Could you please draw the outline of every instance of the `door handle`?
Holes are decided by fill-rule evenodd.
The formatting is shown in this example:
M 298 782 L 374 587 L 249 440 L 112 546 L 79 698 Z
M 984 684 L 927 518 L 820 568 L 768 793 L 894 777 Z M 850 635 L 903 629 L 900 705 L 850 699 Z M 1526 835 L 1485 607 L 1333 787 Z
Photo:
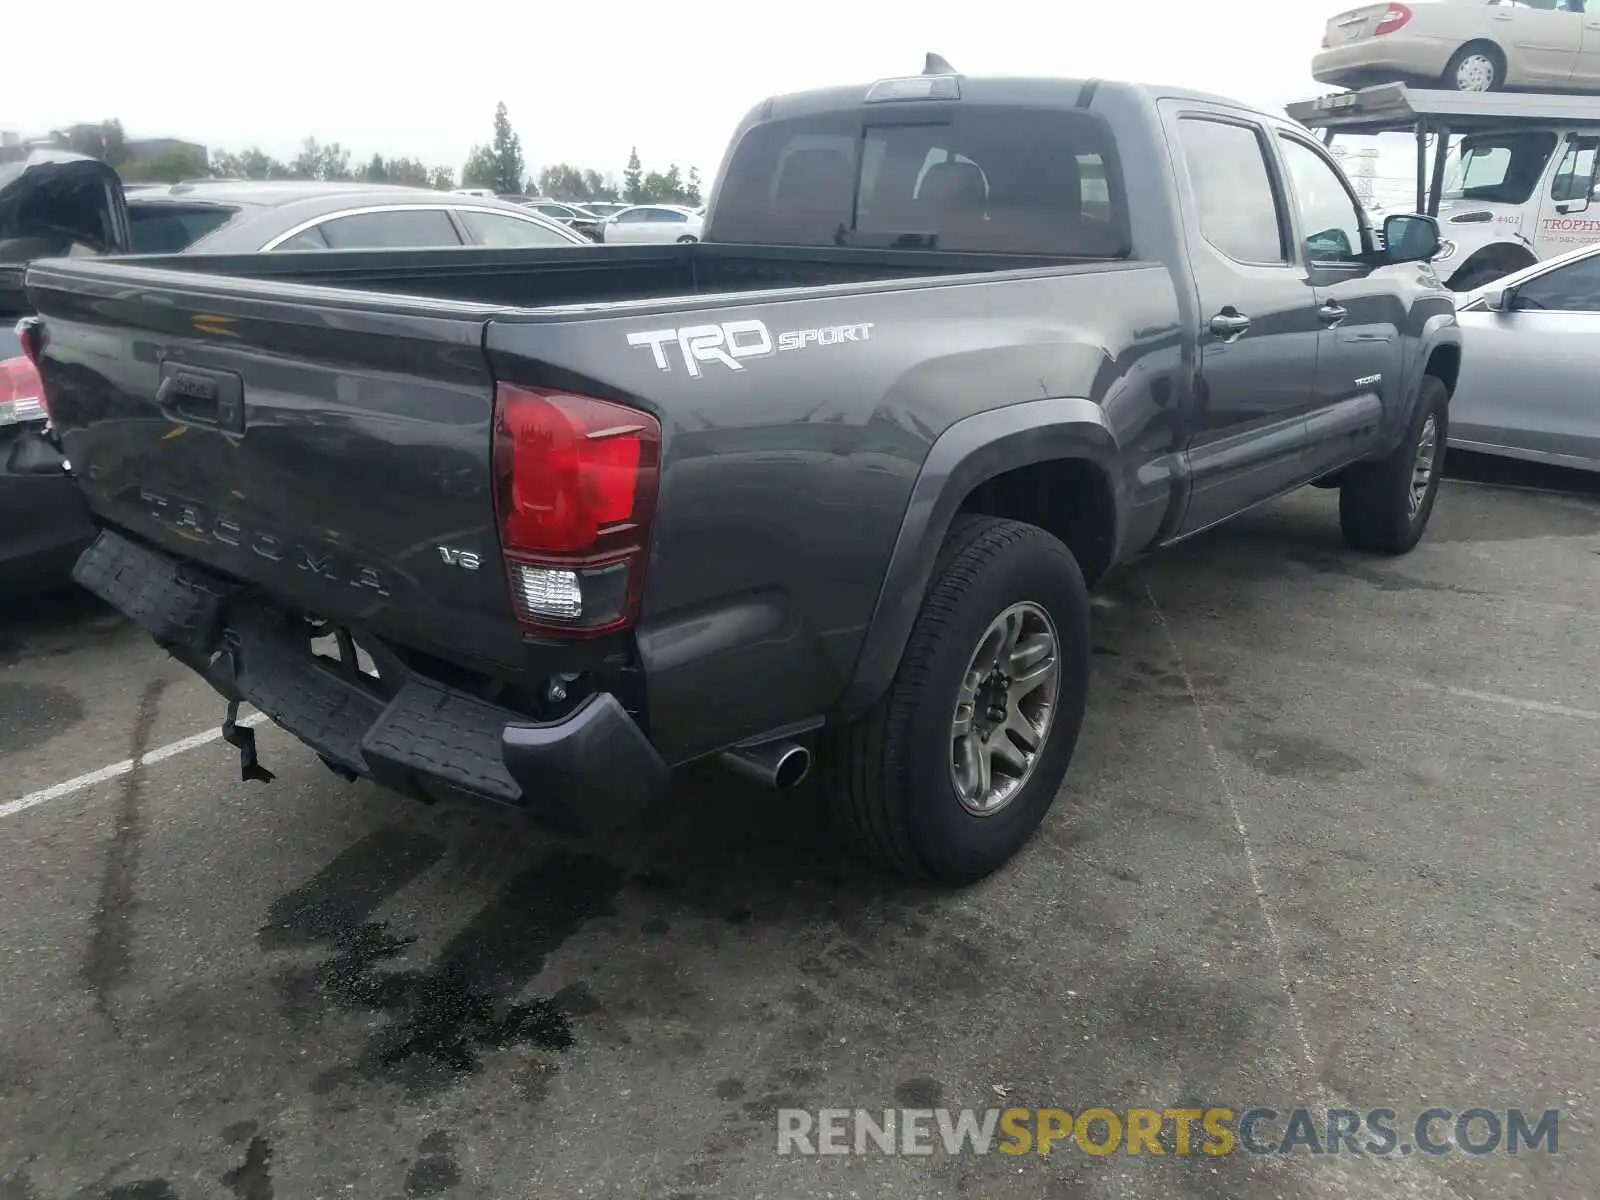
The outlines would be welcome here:
M 1209 331 L 1226 343 L 1236 340 L 1249 330 L 1251 321 L 1249 317 L 1240 313 L 1230 305 L 1211 318 L 1208 325 Z
M 1320 307 L 1318 311 L 1319 320 L 1326 326 L 1332 328 L 1340 324 L 1348 314 L 1348 310 L 1342 306 L 1332 302 L 1327 302 Z

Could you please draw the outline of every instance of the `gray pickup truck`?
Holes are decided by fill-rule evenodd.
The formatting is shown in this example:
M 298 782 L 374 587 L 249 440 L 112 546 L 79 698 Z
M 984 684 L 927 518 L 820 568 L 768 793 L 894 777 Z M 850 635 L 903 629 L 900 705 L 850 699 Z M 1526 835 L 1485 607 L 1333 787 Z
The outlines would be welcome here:
M 1451 301 L 1429 267 L 1439 232 L 1427 217 L 1393 216 L 1372 230 L 1335 162 L 1297 125 L 1214 97 L 1110 82 L 985 79 L 930 73 L 765 100 L 744 118 L 721 165 L 701 244 L 46 261 L 28 268 L 27 292 L 41 319 L 26 332 L 60 442 L 102 530 L 76 575 L 218 688 L 246 777 L 269 778 L 236 711 L 246 701 L 314 749 L 331 769 L 425 798 L 465 794 L 571 820 L 625 820 L 679 765 L 715 756 L 780 788 L 797 782 L 817 754 L 824 797 L 858 841 L 897 869 L 951 884 L 990 873 L 1027 841 L 1059 791 L 1081 727 L 1089 675 L 1089 587 L 1114 567 L 1309 482 L 1338 488 L 1342 531 L 1356 548 L 1395 555 L 1417 543 L 1433 506 L 1461 349 Z

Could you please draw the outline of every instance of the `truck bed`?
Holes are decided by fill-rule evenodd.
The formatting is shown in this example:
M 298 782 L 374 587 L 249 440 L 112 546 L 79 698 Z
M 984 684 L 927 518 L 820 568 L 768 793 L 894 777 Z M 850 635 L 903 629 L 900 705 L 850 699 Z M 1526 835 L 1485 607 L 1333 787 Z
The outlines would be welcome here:
M 456 248 L 431 251 L 371 251 L 209 255 L 199 254 L 132 256 L 119 260 L 141 268 L 174 269 L 189 273 L 522 308 L 579 305 L 799 287 L 823 286 L 1059 265 L 1069 260 L 1040 256 L 997 255 L 930 251 L 696 244 L 530 248 Z

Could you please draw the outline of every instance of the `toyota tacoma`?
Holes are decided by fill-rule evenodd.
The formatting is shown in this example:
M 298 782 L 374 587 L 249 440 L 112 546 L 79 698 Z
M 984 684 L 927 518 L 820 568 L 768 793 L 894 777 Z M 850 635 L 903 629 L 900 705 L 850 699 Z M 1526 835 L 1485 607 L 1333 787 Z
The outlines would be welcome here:
M 1373 229 L 1336 162 L 1297 125 L 1213 96 L 1116 82 L 967 78 L 934 59 L 924 74 L 764 100 L 733 135 L 696 245 L 161 256 L 34 262 L 25 283 L 38 318 L 24 330 L 55 433 L 101 530 L 75 575 L 218 689 L 246 777 L 270 778 L 236 712 L 246 702 L 311 747 L 331 769 L 424 798 L 467 794 L 570 821 L 625 819 L 680 765 L 715 757 L 780 787 L 799 780 L 816 754 L 824 797 L 856 840 L 896 869 L 950 884 L 985 876 L 1023 846 L 1060 791 L 1080 730 L 1090 673 L 1088 588 L 1117 566 L 1308 483 L 1336 489 L 1343 535 L 1362 551 L 1397 555 L 1418 542 L 1434 505 L 1461 345 L 1451 301 L 1430 268 L 1439 230 L 1427 217 L 1394 215 Z

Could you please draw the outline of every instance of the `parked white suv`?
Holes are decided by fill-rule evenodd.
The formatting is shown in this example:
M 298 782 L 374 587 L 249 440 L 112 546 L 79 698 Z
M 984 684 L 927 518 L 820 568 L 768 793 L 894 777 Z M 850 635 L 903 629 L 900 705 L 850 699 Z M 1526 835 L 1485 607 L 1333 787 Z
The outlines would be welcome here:
M 1600 92 L 1600 0 L 1410 0 L 1406 3 L 1378 3 L 1340 13 L 1327 22 L 1322 49 L 1313 60 L 1313 75 L 1318 81 L 1344 87 L 1362 87 L 1377 83 L 1404 82 L 1470 92 L 1521 89 Z

